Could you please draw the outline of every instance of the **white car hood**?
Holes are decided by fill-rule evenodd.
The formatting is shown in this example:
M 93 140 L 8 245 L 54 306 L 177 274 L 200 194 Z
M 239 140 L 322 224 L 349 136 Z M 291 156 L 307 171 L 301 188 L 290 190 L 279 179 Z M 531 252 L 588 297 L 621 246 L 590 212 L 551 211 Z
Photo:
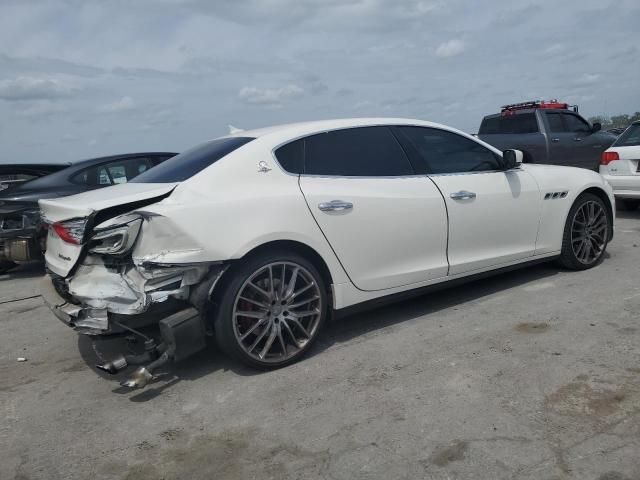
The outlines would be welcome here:
M 111 207 L 161 196 L 173 190 L 179 183 L 164 183 L 160 184 L 144 183 L 126 183 L 83 193 L 71 196 L 39 201 L 40 211 L 48 222 L 55 222 L 67 220 L 74 218 L 84 218 L 94 213 Z

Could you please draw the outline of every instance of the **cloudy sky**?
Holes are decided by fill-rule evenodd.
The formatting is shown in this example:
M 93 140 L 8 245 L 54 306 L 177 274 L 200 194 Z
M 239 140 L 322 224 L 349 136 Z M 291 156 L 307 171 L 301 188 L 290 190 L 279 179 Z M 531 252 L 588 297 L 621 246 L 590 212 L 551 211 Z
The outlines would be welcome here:
M 640 110 L 640 49 L 637 39 L 640 4 L 637 0 L 565 0 L 561 1 L 493 0 L 43 0 L 0 0 L 0 163 L 34 161 L 64 161 L 116 153 L 149 150 L 179 150 L 228 132 L 227 124 L 250 128 L 294 121 L 343 117 L 396 116 L 419 118 L 448 124 L 475 133 L 483 115 L 496 112 L 501 104 L 536 98 L 555 98 L 578 103 L 584 115 L 627 113 Z

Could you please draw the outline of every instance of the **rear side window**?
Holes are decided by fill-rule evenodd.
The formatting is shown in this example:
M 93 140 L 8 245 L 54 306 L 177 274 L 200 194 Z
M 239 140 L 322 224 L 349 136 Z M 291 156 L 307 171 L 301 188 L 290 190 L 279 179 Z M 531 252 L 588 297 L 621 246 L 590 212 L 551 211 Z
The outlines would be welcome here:
M 290 173 L 299 174 L 303 173 L 304 151 L 304 139 L 298 139 L 279 148 L 275 151 L 275 155 L 278 161 L 284 170 Z
M 619 136 L 613 144 L 612 146 L 640 146 L 640 124 L 633 124 Z
M 149 169 L 152 165 L 149 159 L 141 157 L 142 158 L 131 158 L 118 160 L 104 164 L 97 165 L 86 169 L 77 174 L 71 178 L 72 183 L 94 187 L 105 186 L 124 183 L 128 182 L 141 173 Z
M 171 183 L 183 181 L 193 176 L 235 150 L 253 140 L 253 138 L 247 137 L 231 137 L 213 140 L 190 149 L 167 160 L 136 177 L 132 182 L 139 183 Z
M 479 134 L 516 134 L 537 133 L 539 130 L 536 117 L 534 113 L 518 114 L 485 118 L 480 126 Z
M 305 173 L 315 175 L 346 176 L 369 176 L 367 177 L 413 175 L 414 171 L 399 143 L 388 128 L 383 126 L 339 130 L 313 135 L 305 139 Z
M 398 127 L 395 131 L 399 132 L 404 142 L 408 142 L 410 147 L 424 160 L 430 172 L 436 174 L 470 172 L 493 171 L 502 169 L 502 160 L 490 150 L 477 142 L 452 132 L 428 127 Z
M 547 119 L 549 126 L 551 132 L 556 133 L 561 133 L 566 131 L 564 124 L 562 120 L 561 114 L 557 113 L 547 113 Z

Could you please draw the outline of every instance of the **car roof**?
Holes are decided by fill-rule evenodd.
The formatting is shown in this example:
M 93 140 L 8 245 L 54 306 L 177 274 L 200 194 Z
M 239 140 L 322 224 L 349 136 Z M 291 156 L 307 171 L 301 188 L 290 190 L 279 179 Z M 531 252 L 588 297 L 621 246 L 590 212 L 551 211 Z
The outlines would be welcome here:
M 285 124 L 250 130 L 234 132 L 226 137 L 250 137 L 254 138 L 275 137 L 288 137 L 291 139 L 332 130 L 369 126 L 394 125 L 410 125 L 440 128 L 453 131 L 458 131 L 448 126 L 422 120 L 401 118 L 354 118 L 323 120 Z

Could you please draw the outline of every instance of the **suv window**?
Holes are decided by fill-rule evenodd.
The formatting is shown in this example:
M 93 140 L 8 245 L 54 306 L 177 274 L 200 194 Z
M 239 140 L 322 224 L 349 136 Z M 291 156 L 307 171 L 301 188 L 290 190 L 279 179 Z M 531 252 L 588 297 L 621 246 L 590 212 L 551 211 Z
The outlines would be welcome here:
M 561 113 L 565 123 L 566 131 L 570 132 L 579 133 L 586 133 L 590 132 L 590 128 L 587 122 L 586 122 L 581 118 L 579 116 L 567 113 Z
M 455 133 L 434 128 L 422 127 L 397 127 L 397 131 L 412 148 L 425 162 L 430 172 L 435 174 L 502 170 L 502 160 L 493 152 L 477 142 Z
M 400 145 L 388 127 L 382 126 L 344 129 L 313 135 L 305 139 L 305 174 L 340 176 L 402 176 L 415 174 L 413 169 Z
M 562 118 L 560 113 L 552 113 L 548 112 L 546 116 L 549 126 L 551 132 L 556 133 L 561 133 L 566 131 Z
M 519 114 L 490 117 L 483 119 L 482 123 L 479 130 L 479 134 L 518 134 L 535 133 L 539 132 L 538 124 L 535 113 L 523 113 Z
M 136 177 L 132 182 L 139 183 L 171 183 L 183 181 L 195 175 L 204 169 L 213 164 L 235 150 L 255 139 L 251 137 L 227 137 L 210 141 L 192 148 L 165 161 L 153 168 Z

